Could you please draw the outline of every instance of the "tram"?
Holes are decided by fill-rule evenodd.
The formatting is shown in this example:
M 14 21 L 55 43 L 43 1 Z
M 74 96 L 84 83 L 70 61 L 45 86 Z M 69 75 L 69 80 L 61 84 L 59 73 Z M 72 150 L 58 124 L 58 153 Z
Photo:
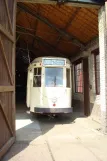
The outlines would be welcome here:
M 57 57 L 39 57 L 35 59 L 34 60 L 29 66 L 28 69 L 27 88 L 27 107 L 31 108 L 30 109 L 30 112 L 42 114 L 50 114 L 71 113 L 72 111 L 72 106 L 71 108 L 72 102 L 72 90 L 71 71 L 71 64 L 69 60 L 65 58 Z

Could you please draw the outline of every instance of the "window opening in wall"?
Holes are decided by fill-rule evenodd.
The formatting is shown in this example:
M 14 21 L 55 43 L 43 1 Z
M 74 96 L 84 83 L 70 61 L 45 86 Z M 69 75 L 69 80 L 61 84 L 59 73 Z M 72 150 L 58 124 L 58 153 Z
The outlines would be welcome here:
M 100 93 L 100 64 L 99 53 L 95 54 L 94 53 L 95 63 L 95 82 L 96 90 L 96 94 L 99 95 Z
M 69 88 L 70 88 L 70 69 L 66 69 L 66 87 Z
M 78 93 L 82 93 L 83 91 L 83 73 L 82 66 L 82 62 L 78 62 L 80 63 L 75 64 L 74 68 L 75 80 L 75 92 Z
M 34 68 L 34 74 L 33 83 L 33 87 L 41 87 L 41 68 Z

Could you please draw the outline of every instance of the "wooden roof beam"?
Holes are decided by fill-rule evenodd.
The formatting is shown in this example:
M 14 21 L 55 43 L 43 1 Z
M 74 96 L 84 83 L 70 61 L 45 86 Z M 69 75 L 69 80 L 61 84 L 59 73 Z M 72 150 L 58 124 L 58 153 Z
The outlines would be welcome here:
M 69 20 L 67 24 L 65 25 L 64 30 L 68 30 L 67 29 L 72 23 L 76 16 L 80 10 L 82 8 L 77 8 L 76 10 L 72 15 Z M 60 41 L 63 36 L 63 35 L 60 34 L 57 39 L 56 42 L 55 47 L 57 47 L 58 46 Z
M 19 27 L 16 27 L 16 32 L 23 35 L 24 34 L 29 35 L 36 38 L 34 39 L 36 40 L 45 46 L 47 46 L 50 50 L 51 48 L 51 51 L 61 56 L 68 57 L 66 55 L 57 50 L 51 45 L 40 37 L 33 35 L 28 29 L 21 27 L 17 26 Z
M 92 7 L 95 8 L 100 8 L 100 6 L 104 4 L 104 0 L 100 0 L 98 3 L 98 0 L 65 0 L 67 1 L 63 4 L 67 6 L 81 7 L 92 8 Z M 17 0 L 17 2 L 22 2 L 35 3 L 48 4 L 52 4 L 56 5 L 57 4 L 57 0 Z
M 20 47 L 16 47 L 16 51 L 17 49 L 19 53 L 20 50 L 27 51 L 28 51 L 28 50 L 32 52 L 33 54 L 33 56 L 37 56 L 35 52 L 35 49 L 29 49 Z M 40 51 L 44 54 L 45 54 L 47 53 L 42 50 Z M 18 54 L 17 53 L 17 55 L 18 55 Z
M 38 23 L 38 19 L 37 18 L 35 24 L 35 28 L 36 32 L 35 30 L 35 36 L 37 32 Z M 35 38 L 34 38 L 32 43 L 32 47 L 34 47 L 35 42 Z M 39 7 L 38 5 L 37 12 L 39 14 L 40 5 Z
M 62 30 L 57 27 L 55 27 L 57 26 L 49 22 L 49 20 L 45 19 L 47 18 L 42 17 L 35 12 L 33 11 L 28 7 L 27 7 L 24 5 L 18 3 L 17 6 L 18 4 L 18 8 L 19 8 L 23 11 L 28 13 L 34 17 L 35 17 L 39 20 L 43 22 L 53 29 L 60 33 L 62 35 L 66 37 L 70 40 L 72 40 L 72 43 L 76 45 L 77 47 L 78 45 L 81 49 L 85 48 L 85 45 L 82 43 L 76 38 L 70 34 L 69 34 L 66 32 Z

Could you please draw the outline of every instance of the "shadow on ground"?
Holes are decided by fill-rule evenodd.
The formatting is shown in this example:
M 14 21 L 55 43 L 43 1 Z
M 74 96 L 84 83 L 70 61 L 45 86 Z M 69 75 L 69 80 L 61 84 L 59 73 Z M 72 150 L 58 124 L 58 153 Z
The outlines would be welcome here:
M 83 115 L 76 113 L 63 115 L 59 115 L 55 117 L 43 115 L 34 115 L 32 116 L 29 112 L 24 104 L 19 104 L 17 105 L 16 116 L 16 141 L 15 143 L 4 157 L 2 160 L 3 161 L 9 161 L 14 160 L 14 156 L 15 156 L 15 160 L 18 159 L 20 160 L 20 157 L 19 153 L 23 151 L 29 146 L 29 144 L 33 146 L 42 144 L 46 144 L 46 140 L 44 139 L 43 138 L 44 134 L 45 134 L 52 129 L 53 129 L 53 127 L 57 125 L 70 124 L 74 124 L 77 117 L 83 117 Z M 18 153 L 18 157 L 17 155 Z

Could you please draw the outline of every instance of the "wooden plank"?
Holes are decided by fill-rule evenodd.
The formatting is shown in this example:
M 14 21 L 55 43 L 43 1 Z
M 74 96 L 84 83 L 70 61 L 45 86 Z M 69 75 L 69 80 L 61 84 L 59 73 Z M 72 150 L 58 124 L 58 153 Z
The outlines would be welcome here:
M 80 1 L 72 0 L 68 2 L 63 3 L 65 4 L 63 5 L 75 7 L 79 7 L 94 8 L 99 9 L 101 4 L 97 3 L 86 3 L 87 1 L 84 2 L 81 0 L 81 3 Z M 34 3 L 49 4 L 51 4 L 56 5 L 57 3 L 57 1 L 53 0 L 54 1 L 50 0 L 17 0 L 17 2 L 21 2 Z
M 3 69 L 1 67 L 1 72 L 4 72 L 4 66 L 7 70 L 4 76 L 2 78 L 1 76 L 1 81 L 6 83 L 7 82 L 7 84 L 3 85 L 0 85 L 0 92 L 4 92 L 5 93 L 0 93 L 3 97 L 2 102 L 0 101 L 0 111 L 1 121 L 0 119 L 2 129 L 0 132 L 0 161 L 1 159 L 1 158 L 7 151 L 14 142 L 15 140 L 15 30 L 16 22 L 15 24 L 16 14 L 16 0 L 11 0 L 13 1 L 7 0 L 5 0 L 4 4 L 0 5 L 0 9 L 3 13 L 4 12 L 8 14 L 3 14 L 1 15 L 1 19 L 2 25 L 0 22 L 0 47 L 1 53 L 3 57 L 4 61 L 3 66 L 4 64 Z M 8 83 L 6 80 L 7 78 L 6 74 L 7 76 L 8 74 L 12 85 L 9 85 L 8 87 Z M 4 48 L 4 42 L 5 42 L 7 46 L 6 47 L 7 49 Z M 9 55 L 9 61 L 8 63 L 7 54 Z M 2 38 L 2 34 L 3 36 L 3 41 Z M 7 39 L 9 40 L 7 43 Z M 11 47 L 11 50 L 7 50 L 10 49 Z M 10 8 L 11 10 L 11 11 L 9 10 Z M 5 25 L 6 27 L 3 26 Z M 9 68 L 11 67 L 12 69 Z M 3 105 L 5 104 L 6 106 Z M 13 33 L 12 31 L 13 29 Z M 0 63 L 2 63 L 1 61 Z M 10 61 L 10 65 L 9 63 Z M 6 53 L 7 52 L 9 53 Z
M 15 129 L 16 124 L 15 126 L 16 113 L 16 109 L 15 94 L 15 78 L 16 66 L 15 62 L 16 64 L 16 46 L 15 42 L 16 38 L 16 18 L 17 4 L 16 0 L 14 0 L 13 5 L 13 16 L 12 14 L 13 18 L 13 32 L 14 42 L 12 48 L 12 71 L 13 81 L 14 85 L 13 83 L 14 87 L 14 91 L 12 93 L 12 125 L 14 134 L 14 136 L 16 132 Z
M 10 92 L 15 90 L 15 87 L 13 86 L 0 86 L 0 92 Z
M 12 37 L 11 35 L 0 23 L 0 32 L 6 36 L 11 42 L 15 42 L 14 41 L 13 35 Z
M 10 78 L 11 83 L 13 86 L 13 83 L 12 76 L 10 71 L 8 62 L 6 56 L 4 48 L 1 37 L 0 35 L 0 44 L 2 52 L 4 59 L 8 72 L 8 74 Z
M 0 102 L 0 106 L 3 114 L 8 127 L 12 136 L 14 136 L 14 133 L 12 129 L 8 119 L 5 113 L 3 106 L 1 102 L 1 99 Z
M 10 17 L 9 8 L 8 7 L 7 0 L 4 0 L 6 8 L 8 20 L 11 33 L 13 35 L 12 25 Z
M 2 157 L 8 150 L 13 144 L 15 141 L 15 137 L 13 137 L 10 139 L 9 140 L 2 148 L 1 150 L 0 148 L 0 161 Z

